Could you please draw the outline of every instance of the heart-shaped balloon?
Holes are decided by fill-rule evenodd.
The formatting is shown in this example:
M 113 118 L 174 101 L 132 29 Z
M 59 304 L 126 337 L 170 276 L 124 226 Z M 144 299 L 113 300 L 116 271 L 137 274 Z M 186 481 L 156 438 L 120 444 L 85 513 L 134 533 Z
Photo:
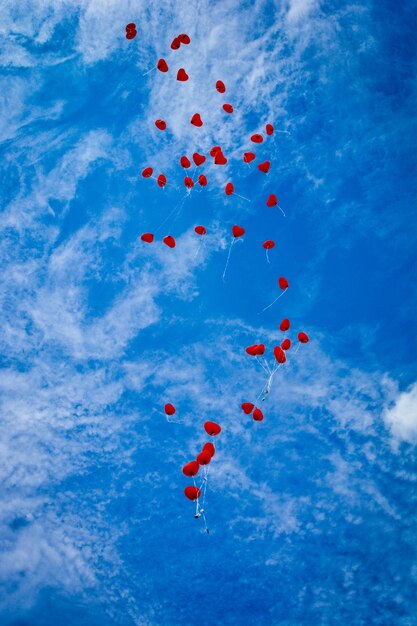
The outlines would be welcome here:
M 258 347 L 256 343 L 255 345 L 249 346 L 245 349 L 246 353 L 252 356 L 257 356 L 257 349 Z
M 281 344 L 281 348 L 284 350 L 286 350 L 290 349 L 291 343 L 290 339 L 288 338 L 287 338 L 283 340 Z
M 232 233 L 235 238 L 238 238 L 244 235 L 245 233 L 245 229 L 237 225 L 234 225 L 232 228 Z
M 201 174 L 198 178 L 198 183 L 203 187 L 207 185 L 207 177 L 205 175 Z
M 243 161 L 247 163 L 248 163 L 254 160 L 256 157 L 255 153 L 251 152 L 245 152 L 243 156 Z
M 166 184 L 167 180 L 166 176 L 162 174 L 161 173 L 158 177 L 157 182 L 158 185 L 163 188 Z
M 290 320 L 287 318 L 286 318 L 282 320 L 279 326 L 280 330 L 285 332 L 285 331 L 289 330 L 290 326 Z
M 164 244 L 171 248 L 174 248 L 176 245 L 175 238 L 169 235 L 167 237 L 166 235 L 163 239 Z
M 223 109 L 226 113 L 230 114 L 233 113 L 234 110 L 232 105 L 230 104 L 225 103 L 224 105 L 223 103 Z
M 135 30 L 130 30 L 126 32 L 126 39 L 131 40 L 135 38 L 137 34 L 137 31 Z
M 249 402 L 246 402 L 242 403 L 241 407 L 243 411 L 246 415 L 249 415 L 252 411 L 254 407 L 254 404 Z
M 214 163 L 217 165 L 224 165 L 227 163 L 227 159 L 220 150 L 216 152 Z
M 141 235 L 141 240 L 148 243 L 152 243 L 154 240 L 154 235 L 151 233 L 145 233 Z
M 204 155 L 197 153 L 193 153 L 193 160 L 196 166 L 202 165 L 206 160 L 206 158 Z
M 273 134 L 274 132 L 274 128 L 271 123 L 267 123 L 266 126 L 266 134 L 269 136 Z
M 264 418 L 262 411 L 258 408 L 255 408 L 253 412 L 253 419 L 256 421 L 262 421 Z
M 171 43 L 171 49 L 176 50 L 180 48 L 181 42 L 179 38 L 177 36 Z
M 165 121 L 160 119 L 159 119 L 155 121 L 155 126 L 160 130 L 165 130 L 167 126 Z
M 152 176 L 153 170 L 153 168 L 149 167 L 148 167 L 144 169 L 143 168 L 142 175 L 144 178 L 148 178 Z
M 201 225 L 197 225 L 199 226 L 196 226 L 194 230 L 195 230 L 196 234 L 201 235 L 205 235 L 206 233 L 207 232 L 205 227 Z
M 234 187 L 233 183 L 229 182 L 228 182 L 225 187 L 225 192 L 228 196 L 233 194 L 234 192 Z
M 278 204 L 278 200 L 275 194 L 270 194 L 268 198 L 266 203 L 268 207 L 272 207 L 277 205 Z
M 194 182 L 191 177 L 187 176 L 184 179 L 184 185 L 188 188 L 186 189 L 190 189 L 194 186 Z
M 278 280 L 278 284 L 280 288 L 280 289 L 284 290 L 288 289 L 289 285 L 288 280 L 284 277 L 280 277 Z
M 213 146 L 211 150 L 210 151 L 210 156 L 215 157 L 216 155 L 220 150 L 221 153 L 221 147 L 219 146 Z
M 261 134 L 255 134 L 251 136 L 251 141 L 255 143 L 261 143 L 263 142 L 263 138 Z
M 190 44 L 190 38 L 187 34 L 183 33 L 183 34 L 178 35 L 178 39 L 179 39 L 181 43 L 186 45 Z
M 189 168 L 191 165 L 191 163 L 187 156 L 186 157 L 185 155 L 180 158 L 180 163 L 183 168 Z
M 272 240 L 267 240 L 263 243 L 263 247 L 267 250 L 271 249 L 275 246 L 275 242 Z
M 270 166 L 270 162 L 268 161 L 266 161 L 259 164 L 258 165 L 258 169 L 262 172 L 267 174 L 269 172 Z
M 274 355 L 277 362 L 282 364 L 286 362 L 286 357 L 285 353 L 281 347 L 279 346 L 275 346 L 274 349 Z
M 177 80 L 183 82 L 187 81 L 189 77 L 186 72 L 183 68 L 180 68 L 177 73 Z
M 161 58 L 160 60 L 159 58 L 157 65 L 157 69 L 162 72 L 168 72 L 168 66 L 165 60 L 166 59 Z
M 308 343 L 309 339 L 308 335 L 304 332 L 299 332 L 298 335 L 298 339 L 300 342 L 301 343 Z
M 226 89 L 226 87 L 223 81 L 219 80 L 216 83 L 216 90 L 220 93 L 225 93 Z
M 203 125 L 203 121 L 202 121 L 199 113 L 195 113 L 192 117 L 190 121 L 191 124 L 197 127 L 201 127 Z

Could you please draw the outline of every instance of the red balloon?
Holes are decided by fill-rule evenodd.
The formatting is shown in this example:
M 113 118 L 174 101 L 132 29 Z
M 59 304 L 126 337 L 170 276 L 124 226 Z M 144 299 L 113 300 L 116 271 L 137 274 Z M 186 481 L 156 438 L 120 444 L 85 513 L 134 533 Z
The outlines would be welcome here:
M 137 34 L 137 31 L 132 29 L 133 30 L 128 30 L 126 33 L 126 39 L 131 40 L 135 38 Z
M 286 351 L 287 350 L 289 350 L 291 346 L 291 342 L 289 338 L 287 338 L 283 340 L 281 344 L 281 348 Z
M 264 417 L 262 412 L 259 408 L 255 408 L 253 412 L 253 419 L 256 421 L 262 421 Z
M 178 40 L 179 38 L 180 42 L 186 45 L 190 44 L 190 37 L 186 34 L 183 33 L 183 34 L 178 35 Z
M 167 403 L 164 408 L 165 412 L 168 416 L 171 416 L 175 414 L 176 413 L 176 409 L 175 408 L 171 403 Z
M 225 112 L 229 114 L 233 113 L 234 110 L 232 105 L 230 104 L 225 103 L 224 105 L 223 103 L 223 108 Z
M 191 163 L 189 159 L 185 155 L 180 158 L 180 163 L 183 168 L 189 168 L 191 165 Z
M 284 290 L 288 289 L 289 285 L 288 280 L 284 277 L 280 277 L 278 280 L 278 284 L 280 288 L 280 289 Z
M 219 80 L 216 83 L 216 90 L 220 93 L 225 93 L 226 89 L 226 87 L 223 81 Z
M 275 242 L 272 240 L 267 240 L 263 243 L 263 247 L 268 250 L 269 249 L 271 249 L 275 246 Z
M 190 121 L 191 124 L 197 127 L 201 127 L 203 125 L 203 121 L 202 121 L 199 113 L 195 113 L 192 117 Z
M 290 320 L 286 318 L 282 320 L 279 327 L 281 331 L 285 331 L 289 330 L 290 326 Z
M 184 493 L 187 498 L 192 501 L 198 500 L 201 494 L 200 489 L 194 486 L 188 486 L 184 489 Z
M 126 25 L 126 31 L 131 30 L 135 30 L 136 28 L 136 24 L 134 23 L 130 23 Z
M 196 460 L 198 464 L 204 466 L 204 465 L 208 465 L 210 462 L 212 457 L 208 451 L 206 450 L 207 451 L 202 451 L 198 456 L 197 454 Z
M 266 203 L 268 207 L 273 207 L 277 205 L 278 204 L 278 200 L 275 194 L 270 194 L 268 198 Z
M 260 356 L 264 354 L 265 352 L 265 345 L 263 344 L 258 344 L 256 347 L 256 355 L 260 355 Z
M 212 458 L 215 454 L 215 448 L 213 444 L 214 443 L 209 442 L 203 445 L 202 451 L 207 451 L 211 456 Z
M 177 36 L 171 43 L 171 49 L 176 50 L 180 48 L 181 42 L 179 38 Z
M 205 421 L 204 427 L 205 431 L 211 436 L 215 436 L 219 434 L 221 431 L 221 426 L 216 423 L 211 421 L 207 421 L 206 423 Z
M 187 81 L 189 77 L 185 70 L 182 68 L 180 68 L 177 73 L 177 80 L 181 82 L 185 82 Z
M 251 152 L 245 152 L 243 157 L 243 161 L 247 163 L 248 163 L 254 160 L 256 157 L 255 153 Z
M 192 477 L 196 475 L 198 473 L 199 469 L 199 463 L 196 461 L 191 461 L 182 468 L 183 473 L 187 476 Z
M 144 178 L 148 178 L 152 176 L 153 170 L 153 168 L 149 167 L 148 167 L 144 169 L 143 168 L 142 175 Z
M 158 177 L 157 182 L 159 186 L 163 188 L 166 184 L 167 180 L 166 176 L 162 174 L 161 173 Z
M 283 364 L 281 363 L 285 363 L 286 359 L 285 353 L 283 349 L 279 346 L 275 346 L 274 349 L 274 355 L 277 362 Z
M 210 151 L 210 155 L 213 157 L 217 156 L 215 155 L 220 151 L 221 153 L 221 147 L 219 146 L 214 146 Z
M 261 143 L 263 142 L 263 138 L 261 134 L 255 133 L 257 134 L 252 135 L 251 137 L 251 141 L 255 143 Z
M 154 235 L 151 233 L 145 233 L 141 235 L 141 240 L 148 243 L 152 243 L 154 240 Z
M 267 123 L 266 126 L 266 134 L 269 136 L 273 134 L 274 132 L 274 128 L 271 123 Z
M 176 246 L 175 238 L 169 235 L 163 238 L 163 241 L 168 247 L 173 248 Z
M 269 161 L 265 161 L 265 162 L 258 164 L 258 169 L 264 173 L 268 173 L 270 168 L 270 163 Z
M 217 165 L 224 165 L 227 163 L 227 159 L 223 154 L 221 150 L 220 150 L 216 152 L 214 163 Z
M 309 339 L 308 335 L 304 332 L 299 332 L 298 335 L 298 339 L 300 342 L 301 343 L 308 343 Z
M 198 183 L 201 185 L 199 186 L 203 186 L 203 187 L 207 185 L 207 177 L 204 175 L 202 174 L 198 176 Z
M 233 183 L 229 182 L 228 182 L 225 187 L 225 192 L 228 196 L 233 194 L 234 192 L 234 187 Z
M 193 152 L 193 160 L 196 166 L 202 165 L 206 160 L 206 157 L 203 155 L 195 152 L 194 154 Z
M 196 226 L 194 230 L 195 230 L 196 234 L 201 235 L 205 235 L 207 231 L 205 227 L 201 225 L 197 225 L 199 226 Z
M 256 349 L 257 351 L 257 345 L 255 344 L 256 345 L 249 346 L 245 349 L 248 354 L 252 356 L 256 356 L 257 354 Z
M 160 119 L 159 119 L 155 121 L 155 126 L 160 130 L 165 130 L 167 126 L 165 121 Z
M 194 186 L 194 182 L 191 177 L 187 176 L 184 179 L 184 185 L 188 188 L 186 189 L 190 189 Z
M 234 225 L 232 228 L 232 233 L 235 238 L 238 238 L 244 235 L 245 233 L 245 229 L 237 225 Z
M 242 403 L 241 407 L 244 413 L 247 415 L 251 414 L 252 411 L 254 407 L 254 404 L 249 402 L 246 402 Z
M 161 58 L 160 60 L 159 58 L 157 65 L 157 69 L 163 73 L 168 72 L 168 66 L 166 61 L 164 60 L 166 59 Z

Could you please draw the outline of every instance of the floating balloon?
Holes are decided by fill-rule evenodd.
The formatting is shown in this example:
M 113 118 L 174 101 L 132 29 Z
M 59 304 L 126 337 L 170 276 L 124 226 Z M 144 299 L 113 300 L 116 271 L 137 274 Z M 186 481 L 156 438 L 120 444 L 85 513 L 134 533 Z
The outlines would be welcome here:
M 251 414 L 254 407 L 254 404 L 249 402 L 245 402 L 243 403 L 242 403 L 241 407 L 244 413 L 247 415 Z
M 281 344 L 281 348 L 286 351 L 287 350 L 289 350 L 291 346 L 291 342 L 289 338 L 287 338 L 283 340 Z
M 257 143 L 261 143 L 263 142 L 263 138 L 261 134 L 255 133 L 257 134 L 252 135 L 251 138 L 250 138 L 252 142 Z
M 232 105 L 227 103 L 226 103 L 222 105 L 225 112 L 229 114 L 233 113 L 234 110 Z
M 148 243 L 152 243 L 154 240 L 154 235 L 151 233 L 145 233 L 141 235 L 141 240 Z
M 211 421 L 208 421 L 204 423 L 204 428 L 208 435 L 213 436 L 214 436 L 218 435 L 221 431 L 221 426 L 216 423 Z
M 205 227 L 201 225 L 197 225 L 199 226 L 196 226 L 194 230 L 195 230 L 196 234 L 201 235 L 201 236 L 206 234 L 207 231 Z
M 178 39 L 179 39 L 181 43 L 186 45 L 190 44 L 190 37 L 186 34 L 183 33 L 183 34 L 178 35 Z
M 189 477 L 192 477 L 198 474 L 199 469 L 199 463 L 196 461 L 191 461 L 182 468 L 183 474 Z
M 285 331 L 289 330 L 290 326 L 290 320 L 286 318 L 282 320 L 279 326 L 279 327 L 281 331 Z
M 167 403 L 164 408 L 165 412 L 168 416 L 171 416 L 175 414 L 176 413 L 176 409 L 175 408 L 171 403 Z
M 247 353 L 252 356 L 262 356 L 265 352 L 265 345 L 263 344 L 254 344 L 254 345 L 247 347 L 246 350 Z
M 234 238 L 238 238 L 244 235 L 245 233 L 245 229 L 237 225 L 234 225 L 232 228 L 232 234 Z
M 278 204 L 278 200 L 275 194 L 270 194 L 268 198 L 266 203 L 268 207 L 273 207 L 277 205 Z
M 165 130 L 167 126 L 166 122 L 163 120 L 159 119 L 155 121 L 155 126 L 160 130 Z
M 199 185 L 204 187 L 205 186 L 207 185 L 207 177 L 204 175 L 202 174 L 198 176 L 198 181 Z
M 206 157 L 204 155 L 197 153 L 193 153 L 193 160 L 196 166 L 200 166 L 201 165 L 206 161 Z
M 136 30 L 136 24 L 134 23 L 130 23 L 126 25 L 126 31 L 129 30 Z
M 158 177 L 157 182 L 158 185 L 163 188 L 166 184 L 167 180 L 166 176 L 162 174 L 161 173 Z
M 126 35 L 126 39 L 131 40 L 135 38 L 137 34 L 137 31 L 135 30 L 129 30 L 131 31 L 127 31 L 125 37 Z
M 197 463 L 202 466 L 207 465 L 210 463 L 212 456 L 208 451 L 202 451 L 196 458 Z
M 185 82 L 188 81 L 189 77 L 185 70 L 182 68 L 180 68 L 177 73 L 177 80 L 181 82 Z
M 284 290 L 288 289 L 289 285 L 288 280 L 284 277 L 280 277 L 278 280 L 278 284 L 280 288 L 280 289 Z
M 191 163 L 187 156 L 186 157 L 185 155 L 180 158 L 180 163 L 182 167 L 187 169 L 188 168 L 191 166 Z
M 271 123 L 267 123 L 266 126 L 266 134 L 269 136 L 273 134 L 274 132 L 274 128 Z
M 158 70 L 164 73 L 168 72 L 168 65 L 164 58 L 162 58 L 158 60 L 157 67 Z
M 213 147 L 210 151 L 210 156 L 215 157 L 218 152 L 221 152 L 221 147 L 219 146 L 213 146 Z
M 215 454 L 215 449 L 214 445 L 210 442 L 207 443 L 203 445 L 202 451 L 207 451 L 211 456 L 212 458 Z
M 254 160 L 256 157 L 255 153 L 251 152 L 245 152 L 243 156 L 243 161 L 246 163 L 248 163 Z
M 265 161 L 265 162 L 258 164 L 258 169 L 262 172 L 267 174 L 269 171 L 270 167 L 270 163 L 269 161 Z
M 174 248 L 176 245 L 175 238 L 169 235 L 167 237 L 166 235 L 163 239 L 164 244 L 168 246 L 170 248 Z
M 285 353 L 281 346 L 275 346 L 274 349 L 274 355 L 277 362 L 281 364 L 285 363 L 286 359 Z
M 194 184 L 194 182 L 191 177 L 187 176 L 184 179 L 184 185 L 185 185 L 187 189 L 189 189 L 193 188 Z
M 142 175 L 144 178 L 148 178 L 152 176 L 153 172 L 153 168 L 149 167 L 148 167 L 144 169 L 143 168 Z
M 226 87 L 222 80 L 218 80 L 216 83 L 216 90 L 220 93 L 225 93 L 226 91 Z
M 176 50 L 180 48 L 181 42 L 179 38 L 177 36 L 171 43 L 171 49 Z
M 203 121 L 202 121 L 199 113 L 195 113 L 192 117 L 190 121 L 191 124 L 197 127 L 201 127 L 203 125 Z
M 307 343 L 308 343 L 309 339 L 308 335 L 304 332 L 299 332 L 298 334 L 298 338 L 299 342 L 304 344 Z
M 220 150 L 216 152 L 214 164 L 215 163 L 217 165 L 224 165 L 227 163 L 227 159 Z
M 275 248 L 275 242 L 272 240 L 267 240 L 263 243 L 263 247 L 267 250 L 272 249 L 274 246 Z
M 234 187 L 233 183 L 229 182 L 228 182 L 225 187 L 225 191 L 226 195 L 230 196 L 231 195 L 234 193 Z
M 262 421 L 264 418 L 263 413 L 259 408 L 255 408 L 253 412 L 253 419 L 256 421 Z
M 184 489 L 184 493 L 187 498 L 192 501 L 198 500 L 201 494 L 200 489 L 194 486 L 188 486 Z

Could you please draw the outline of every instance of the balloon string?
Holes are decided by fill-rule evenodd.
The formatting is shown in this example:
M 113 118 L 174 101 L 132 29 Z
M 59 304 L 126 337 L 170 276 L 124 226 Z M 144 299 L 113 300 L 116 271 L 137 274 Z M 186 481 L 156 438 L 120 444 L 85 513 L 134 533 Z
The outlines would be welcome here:
M 259 313 L 258 314 L 267 310 L 268 309 L 284 295 L 288 288 L 288 286 L 273 302 L 266 307 Z
M 142 75 L 142 76 L 146 76 L 147 75 L 152 71 L 157 69 L 157 67 L 154 67 L 152 68 L 148 71 L 143 74 Z
M 266 258 L 268 263 L 270 264 L 269 256 L 268 253 L 268 249 L 266 249 Z
M 266 368 L 264 364 L 259 360 L 258 359 L 257 355 L 255 355 L 256 362 L 263 368 L 265 372 L 269 375 L 270 373 L 269 369 Z
M 160 224 L 156 229 L 155 232 L 158 232 L 162 227 L 177 210 L 180 211 L 187 198 L 188 193 L 186 191 L 186 193 L 174 207 L 168 215 Z
M 286 217 L 286 215 L 284 211 L 279 205 L 280 204 L 277 204 L 277 208 L 280 210 L 284 217 Z
M 204 247 L 205 243 L 205 240 L 202 238 L 201 238 L 196 252 L 193 258 L 193 260 L 197 260 L 196 259 L 200 251 Z
M 236 240 L 237 239 L 233 238 L 229 247 L 229 249 L 226 264 L 224 270 L 223 275 L 222 277 L 224 283 L 229 263 L 230 259 L 231 251 L 234 244 Z
M 233 195 L 235 195 L 240 198 L 243 199 L 248 202 L 251 202 L 250 199 L 247 198 L 236 193 Z

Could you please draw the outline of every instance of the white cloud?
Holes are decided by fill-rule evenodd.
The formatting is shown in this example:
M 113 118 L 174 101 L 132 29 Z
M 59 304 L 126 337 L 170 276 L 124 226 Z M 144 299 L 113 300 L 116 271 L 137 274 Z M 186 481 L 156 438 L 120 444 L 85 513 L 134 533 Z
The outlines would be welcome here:
M 384 421 L 391 431 L 394 438 L 400 442 L 405 441 L 413 444 L 417 442 L 417 382 L 406 391 L 399 394 L 394 400 L 394 404 L 385 410 L 383 414 Z

